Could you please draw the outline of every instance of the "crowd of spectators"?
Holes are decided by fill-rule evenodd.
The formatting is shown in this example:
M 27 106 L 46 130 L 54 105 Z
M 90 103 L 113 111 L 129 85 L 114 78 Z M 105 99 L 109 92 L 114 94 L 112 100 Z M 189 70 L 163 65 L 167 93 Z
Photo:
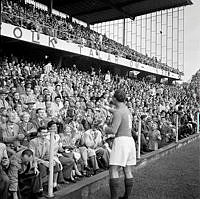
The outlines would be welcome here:
M 92 30 L 88 27 L 85 27 L 75 22 L 72 22 L 68 17 L 64 17 L 58 16 L 54 14 L 49 14 L 49 12 L 42 9 L 36 7 L 32 4 L 25 3 L 25 0 L 20 0 L 16 1 L 10 0 L 3 0 L 2 3 L 2 22 L 9 23 L 18 26 L 44 34 L 56 37 L 60 39 L 67 40 L 72 42 L 81 44 L 95 49 L 100 50 L 138 62 L 157 68 L 167 71 L 172 72 L 179 74 L 183 74 L 179 70 L 168 66 L 166 63 L 163 63 L 155 57 L 149 57 L 148 55 L 144 55 L 132 49 L 106 37 L 106 35 L 103 35 Z
M 196 132 L 196 116 L 199 109 L 199 95 L 192 89 L 178 85 L 166 85 L 117 76 L 110 73 L 104 74 L 95 71 L 85 72 L 78 70 L 76 66 L 69 68 L 63 67 L 58 70 L 56 67 L 52 66 L 51 62 L 45 63 L 32 61 L 12 55 L 8 57 L 2 57 L 1 61 L 0 82 L 0 190 L 0 195 L 7 199 L 9 192 L 14 199 L 21 198 L 35 198 L 41 194 L 44 188 L 45 180 L 48 175 L 50 136 L 51 132 L 55 131 L 54 144 L 54 190 L 58 190 L 58 184 L 72 182 L 74 183 L 84 176 L 91 176 L 108 168 L 109 156 L 112 146 L 113 136 L 106 136 L 103 131 L 102 124 L 106 123 L 109 125 L 112 120 L 112 114 L 107 110 L 107 106 L 114 108 L 112 101 L 112 96 L 115 90 L 120 88 L 125 91 L 127 96 L 126 103 L 133 115 L 133 127 L 132 134 L 137 143 L 138 129 L 138 121 L 141 116 L 142 121 L 141 142 L 141 154 L 151 151 L 156 150 L 166 144 L 174 141 L 176 133 L 176 123 L 177 113 L 179 116 L 179 139 L 184 138 Z
M 197 91 L 199 94 L 200 84 L 200 68 L 192 77 L 190 84 L 190 88 L 195 90 L 197 94 Z

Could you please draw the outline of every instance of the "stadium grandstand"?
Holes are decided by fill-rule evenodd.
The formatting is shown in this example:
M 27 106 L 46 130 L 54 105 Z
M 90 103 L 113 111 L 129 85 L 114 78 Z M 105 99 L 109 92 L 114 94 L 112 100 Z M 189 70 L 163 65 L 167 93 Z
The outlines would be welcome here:
M 157 0 L 105 0 L 67 0 L 37 0 L 2 0 L 1 5 L 1 30 L 0 86 L 0 195 L 5 199 L 10 198 L 14 199 L 39 198 L 48 191 L 50 197 L 59 189 L 95 175 L 108 169 L 109 165 L 109 155 L 112 147 L 113 137 L 104 135 L 102 124 L 110 124 L 112 120 L 112 114 L 106 110 L 105 106 L 113 107 L 112 96 L 115 89 L 123 89 L 127 95 L 126 104 L 133 115 L 132 130 L 132 135 L 136 142 L 140 142 L 141 155 L 149 153 L 180 139 L 188 137 L 197 132 L 197 121 L 200 101 L 199 90 L 199 70 L 195 75 L 190 85 L 179 85 L 172 82 L 180 79 L 184 75 L 183 64 L 179 60 L 183 54 L 183 42 L 179 37 L 178 28 L 174 28 L 177 32 L 172 41 L 176 40 L 176 49 L 172 49 L 173 44 L 161 43 L 170 38 L 166 29 L 174 26 L 166 23 L 159 22 L 165 29 L 158 29 L 160 37 L 163 31 L 163 40 L 158 39 L 160 43 L 155 41 L 157 34 L 150 39 L 147 34 L 145 40 L 141 39 L 140 47 L 132 45 L 133 41 L 128 39 L 126 25 L 131 21 L 136 21 L 138 17 L 167 10 L 171 10 L 165 17 L 172 16 L 176 13 L 176 23 L 184 19 L 177 16 L 182 7 L 193 4 L 190 0 L 161 1 Z M 113 35 L 99 30 L 99 24 L 117 20 L 122 20 L 121 28 L 116 29 L 121 40 Z M 139 121 L 141 122 L 141 138 L 138 139 Z M 144 41 L 155 44 L 149 46 L 143 47 Z M 53 131 L 55 133 L 53 146 L 50 138 Z M 154 28 L 145 30 L 151 33 L 155 32 Z M 50 165 L 54 168 L 50 179 L 51 170 Z M 180 31 L 181 36 L 184 31 L 183 26 Z M 167 56 L 169 50 L 172 57 Z M 139 27 L 143 31 L 143 24 Z M 168 83 L 162 83 L 165 79 Z M 182 46 L 182 51 L 178 48 Z M 48 179 L 49 185 L 47 189 Z

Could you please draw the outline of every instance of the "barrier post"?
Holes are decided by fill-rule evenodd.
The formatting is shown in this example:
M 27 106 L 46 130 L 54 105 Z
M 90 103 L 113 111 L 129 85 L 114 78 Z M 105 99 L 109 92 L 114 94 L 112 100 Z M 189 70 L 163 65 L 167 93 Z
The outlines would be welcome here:
M 140 155 L 141 145 L 141 118 L 139 118 L 138 132 L 138 142 L 137 155 L 138 159 L 140 159 Z
M 0 10 L 1 14 L 0 15 L 0 34 L 1 36 L 1 32 L 2 22 L 2 13 L 3 9 L 1 5 Z
M 49 171 L 48 186 L 48 197 L 50 198 L 54 196 L 53 193 L 53 168 L 54 170 L 53 166 L 53 162 L 54 150 L 54 137 L 55 133 L 54 131 L 50 131 L 50 151 L 49 166 Z
M 197 133 L 200 133 L 200 113 L 198 111 L 197 114 Z
M 178 121 L 179 117 L 177 113 L 176 120 L 176 144 L 178 141 Z

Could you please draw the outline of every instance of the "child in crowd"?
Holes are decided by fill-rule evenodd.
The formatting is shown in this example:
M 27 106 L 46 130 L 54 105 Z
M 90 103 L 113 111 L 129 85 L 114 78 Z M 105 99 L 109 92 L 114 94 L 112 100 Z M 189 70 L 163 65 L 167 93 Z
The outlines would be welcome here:
M 157 150 L 158 148 L 158 143 L 161 139 L 160 130 L 159 132 L 157 123 L 154 122 L 152 125 L 152 130 L 150 130 L 147 136 L 149 140 L 149 144 L 148 142 L 149 148 L 151 150 Z

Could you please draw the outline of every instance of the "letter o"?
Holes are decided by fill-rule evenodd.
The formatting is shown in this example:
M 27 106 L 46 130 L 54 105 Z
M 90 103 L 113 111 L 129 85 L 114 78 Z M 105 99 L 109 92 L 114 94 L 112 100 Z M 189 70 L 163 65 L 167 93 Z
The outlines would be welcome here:
M 19 27 L 15 27 L 13 30 L 13 36 L 14 34 L 15 38 L 19 38 L 18 39 L 22 37 L 22 31 Z

